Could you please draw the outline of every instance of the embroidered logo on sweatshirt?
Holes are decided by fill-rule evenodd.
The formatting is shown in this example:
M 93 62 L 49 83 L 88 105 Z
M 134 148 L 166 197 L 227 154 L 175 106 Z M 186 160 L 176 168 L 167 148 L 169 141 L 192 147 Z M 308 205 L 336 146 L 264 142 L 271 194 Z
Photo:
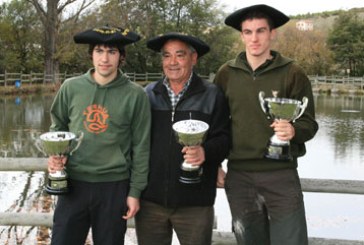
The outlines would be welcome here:
M 87 107 L 86 110 L 82 113 L 85 115 L 84 126 L 89 132 L 97 134 L 102 133 L 106 131 L 108 127 L 108 125 L 106 122 L 109 117 L 109 115 L 106 108 L 105 108 L 100 105 L 98 105 L 94 104 Z

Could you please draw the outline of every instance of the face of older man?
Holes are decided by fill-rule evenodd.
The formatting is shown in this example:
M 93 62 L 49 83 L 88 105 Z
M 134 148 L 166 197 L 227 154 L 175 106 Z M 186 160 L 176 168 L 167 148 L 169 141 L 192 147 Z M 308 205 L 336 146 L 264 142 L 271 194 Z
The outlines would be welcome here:
M 177 40 L 170 40 L 165 43 L 162 50 L 162 60 L 163 70 L 168 79 L 170 83 L 184 83 L 188 81 L 194 65 L 197 63 L 197 59 L 198 55 L 195 51 L 191 50 L 187 44 L 181 41 Z

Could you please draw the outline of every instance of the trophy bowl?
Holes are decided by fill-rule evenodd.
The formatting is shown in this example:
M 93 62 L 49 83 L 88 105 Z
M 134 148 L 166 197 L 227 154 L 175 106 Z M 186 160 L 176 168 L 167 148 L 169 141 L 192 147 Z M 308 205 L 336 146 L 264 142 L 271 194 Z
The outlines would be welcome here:
M 266 113 L 272 118 L 276 120 L 284 119 L 285 120 L 292 121 L 296 120 L 300 110 L 301 102 L 297 100 L 285 98 L 265 98 L 264 104 L 266 108 Z
M 262 110 L 267 115 L 268 119 L 279 120 L 285 120 L 289 121 L 293 123 L 303 114 L 307 106 L 308 101 L 308 97 L 303 97 L 302 102 L 298 100 L 288 98 L 284 98 L 272 97 L 264 98 L 265 93 L 262 90 L 259 94 L 259 99 Z M 281 140 L 274 134 L 270 139 L 266 150 L 265 157 L 267 158 L 279 160 L 291 160 L 292 158 L 290 151 L 290 142 L 288 141 Z
M 209 125 L 203 121 L 197 120 L 187 119 L 189 120 L 184 120 L 174 123 L 172 127 L 175 133 L 178 143 L 184 146 L 197 146 L 202 144 L 205 138 L 207 132 L 209 128 Z M 181 165 L 181 174 L 178 180 L 182 183 L 189 184 L 195 184 L 201 182 L 202 168 L 199 166 L 193 165 L 185 161 Z
M 41 135 L 40 134 L 40 139 L 42 143 L 43 148 L 43 152 L 45 152 L 48 156 L 53 155 L 65 155 L 70 153 L 71 151 L 71 142 L 75 140 L 77 135 L 73 134 L 75 133 L 58 131 L 59 132 L 48 132 Z
M 78 138 L 73 132 L 58 131 L 54 132 L 48 132 L 40 135 L 39 139 L 36 143 L 37 148 L 47 156 L 62 156 L 71 155 L 79 146 L 83 137 L 83 133 L 82 132 Z M 49 173 L 46 188 L 45 188 L 47 193 L 53 195 L 61 195 L 66 194 L 70 191 L 67 173 L 64 168 L 63 170 L 53 173 Z

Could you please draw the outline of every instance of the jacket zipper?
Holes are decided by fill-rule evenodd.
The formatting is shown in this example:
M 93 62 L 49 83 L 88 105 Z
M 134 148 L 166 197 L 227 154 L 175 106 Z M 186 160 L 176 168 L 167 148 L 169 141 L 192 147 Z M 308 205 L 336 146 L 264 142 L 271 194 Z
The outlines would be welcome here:
M 164 204 L 167 208 L 169 205 L 169 192 L 170 192 L 169 188 L 170 182 L 168 178 L 170 175 L 171 171 L 170 167 L 171 169 L 170 163 L 169 165 L 166 169 L 167 182 L 164 188 L 165 195 Z M 177 106 L 177 105 L 174 107 L 172 107 L 171 116 L 171 126 L 173 126 L 174 121 L 175 109 Z M 172 143 L 172 140 L 175 139 L 173 128 L 172 127 L 171 132 L 170 130 L 171 134 L 169 138 L 170 140 L 169 144 L 171 147 Z M 169 161 L 171 162 L 173 158 L 173 155 L 170 155 Z

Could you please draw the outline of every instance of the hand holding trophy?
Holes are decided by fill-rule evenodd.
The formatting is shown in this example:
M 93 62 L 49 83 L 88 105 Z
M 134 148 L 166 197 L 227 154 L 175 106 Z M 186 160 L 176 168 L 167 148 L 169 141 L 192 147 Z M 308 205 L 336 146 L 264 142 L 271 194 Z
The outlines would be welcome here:
M 196 146 L 201 145 L 206 135 L 207 130 L 209 129 L 209 125 L 203 121 L 190 119 L 188 120 L 184 120 L 174 123 L 172 127 L 175 132 L 177 140 L 181 145 L 186 146 Z M 183 160 L 181 167 L 181 174 L 178 180 L 182 183 L 189 184 L 195 184 L 201 182 L 201 178 L 200 177 L 202 173 L 202 167 L 194 165 Z
M 36 143 L 37 148 L 47 156 L 55 156 L 60 157 L 70 155 L 77 150 L 81 143 L 83 136 L 82 131 L 78 139 L 74 133 L 61 131 L 57 131 L 55 132 L 48 132 L 40 135 L 40 142 L 39 139 Z M 53 195 L 61 195 L 69 193 L 69 188 L 68 177 L 65 169 L 62 170 L 56 171 L 53 173 L 49 173 L 46 189 L 47 193 Z
M 259 99 L 261 107 L 264 113 L 270 118 L 274 120 L 285 120 L 293 122 L 301 116 L 305 110 L 307 106 L 308 101 L 307 97 L 303 97 L 302 102 L 298 100 L 286 98 L 280 98 L 276 97 L 264 98 L 265 93 L 261 90 L 259 93 Z M 288 160 L 292 159 L 290 152 L 290 142 L 279 139 L 275 133 L 270 139 L 265 156 L 267 158 L 279 160 Z

